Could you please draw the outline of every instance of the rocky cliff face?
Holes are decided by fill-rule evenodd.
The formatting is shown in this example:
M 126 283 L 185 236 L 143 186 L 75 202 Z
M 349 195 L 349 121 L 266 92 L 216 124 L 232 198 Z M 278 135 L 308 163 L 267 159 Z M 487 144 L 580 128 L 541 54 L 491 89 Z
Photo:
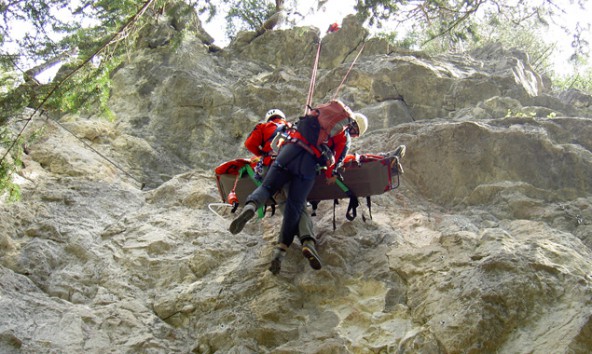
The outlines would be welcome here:
M 524 53 L 493 46 L 460 55 L 429 56 L 397 50 L 381 40 L 366 39 L 367 33 L 351 18 L 345 18 L 342 31 L 325 36 L 315 96 L 317 104 L 331 98 L 364 41 L 365 48 L 338 96 L 354 109 L 366 113 L 370 120 L 370 132 L 355 142 L 354 152 L 390 152 L 400 143 L 408 146 L 400 189 L 373 198 L 372 220 L 345 221 L 345 202 L 337 207 L 337 230 L 332 229 L 332 203 L 321 203 L 315 222 L 324 269 L 312 271 L 295 243 L 288 252 L 281 274 L 275 277 L 266 270 L 281 218 L 275 215 L 249 224 L 241 235 L 233 236 L 226 230 L 232 215 L 221 211 L 223 218 L 210 211 L 208 204 L 220 202 L 212 169 L 225 160 L 248 156 L 241 142 L 269 108 L 280 108 L 295 120 L 304 109 L 318 32 L 310 28 L 268 32 L 258 37 L 245 33 L 223 51 L 210 52 L 211 38 L 201 31 L 196 20 L 182 22 L 174 15 L 153 24 L 115 76 L 110 106 L 117 118 L 113 123 L 94 117 L 64 116 L 56 123 L 40 118 L 33 119 L 34 128 L 44 128 L 42 137 L 31 146 L 18 179 L 24 193 L 20 203 L 0 203 L 0 351 L 10 353 L 490 353 L 587 353 L 592 347 L 592 109 L 590 96 L 575 91 L 552 96 L 545 79 L 532 70 Z

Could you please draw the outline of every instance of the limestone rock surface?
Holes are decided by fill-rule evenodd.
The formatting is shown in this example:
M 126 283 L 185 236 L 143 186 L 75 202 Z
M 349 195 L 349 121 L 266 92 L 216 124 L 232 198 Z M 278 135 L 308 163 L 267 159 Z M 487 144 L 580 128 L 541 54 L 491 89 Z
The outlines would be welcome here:
M 275 215 L 251 222 L 235 237 L 226 230 L 233 215 L 221 203 L 213 171 L 220 162 L 249 155 L 241 143 L 269 108 L 281 108 L 294 122 L 304 109 L 319 31 L 310 27 L 268 32 L 250 41 L 248 32 L 222 51 L 210 51 L 211 40 L 192 15 L 175 8 L 166 20 L 160 20 L 141 37 L 128 61 L 116 72 L 109 104 L 116 118 L 112 123 L 96 116 L 35 117 L 28 132 L 43 130 L 23 158 L 24 167 L 15 178 L 23 191 L 20 202 L 0 201 L 0 353 L 548 353 L 589 353 L 592 343 L 592 98 L 580 92 L 553 93 L 522 52 L 493 45 L 469 53 L 432 56 L 395 49 L 384 41 L 367 38 L 367 32 L 351 18 L 344 19 L 342 31 L 323 37 L 324 49 L 313 102 L 320 103 L 332 98 L 364 39 L 367 44 L 337 96 L 353 109 L 369 115 L 370 131 L 353 143 L 353 153 L 392 152 L 400 143 L 408 146 L 400 188 L 372 198 L 372 214 L 363 204 L 355 221 L 345 220 L 346 201 L 336 206 L 336 230 L 333 226 L 333 202 L 322 202 L 314 218 L 323 270 L 311 270 L 297 243 L 288 250 L 281 273 L 275 277 L 267 269 L 282 217 Z M 11 129 L 19 129 L 23 121 L 14 118 Z

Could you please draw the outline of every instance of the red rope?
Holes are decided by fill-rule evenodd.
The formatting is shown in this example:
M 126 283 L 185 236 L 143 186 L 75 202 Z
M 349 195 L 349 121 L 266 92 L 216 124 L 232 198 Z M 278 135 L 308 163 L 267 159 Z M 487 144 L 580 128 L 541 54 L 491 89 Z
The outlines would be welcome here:
M 312 99 L 313 99 L 319 60 L 320 56 L 321 46 L 322 41 L 320 37 L 319 40 L 316 56 L 313 67 L 311 77 L 307 99 L 304 111 L 304 115 L 309 114 L 309 108 L 312 103 Z M 354 59 L 332 98 L 332 101 L 336 99 L 341 89 L 354 65 L 363 51 L 365 46 L 365 41 L 357 55 Z M 330 26 L 328 32 L 336 32 L 340 28 L 335 24 Z M 335 26 L 335 28 L 332 27 Z
M 304 115 L 308 114 L 309 109 L 310 104 L 311 106 L 313 96 L 314 94 L 314 89 L 316 80 L 316 76 L 318 69 L 318 64 L 320 55 L 321 45 L 321 40 L 319 37 L 319 42 L 318 44 L 316 56 L 312 71 L 311 78 L 309 86 L 309 90 L 305 107 L 304 111 Z
M 355 58 L 352 62 L 342 81 L 341 82 L 332 98 L 332 100 L 335 100 L 337 97 L 340 91 L 350 72 L 354 65 L 364 49 L 365 45 L 365 43 L 364 42 L 360 50 Z

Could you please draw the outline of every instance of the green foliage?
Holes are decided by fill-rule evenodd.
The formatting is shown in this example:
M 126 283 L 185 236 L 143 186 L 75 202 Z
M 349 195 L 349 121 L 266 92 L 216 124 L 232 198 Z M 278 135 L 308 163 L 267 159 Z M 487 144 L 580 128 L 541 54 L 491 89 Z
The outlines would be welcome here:
M 111 82 L 110 78 L 113 72 L 121 62 L 122 56 L 110 58 L 99 66 L 86 66 L 79 68 L 76 72 L 60 85 L 55 94 L 51 96 L 44 104 L 44 108 L 49 111 L 60 114 L 68 112 L 86 113 L 90 114 L 99 111 L 107 118 L 113 117 L 107 105 L 111 86 Z M 74 65 L 67 65 L 64 70 L 64 74 L 68 73 L 75 69 Z
M 12 181 L 12 176 L 14 172 L 15 165 L 11 164 L 6 161 L 2 161 L 0 164 L 0 196 L 5 193 L 7 196 L 7 200 L 10 202 L 14 202 L 20 200 L 21 194 L 21 190 L 19 186 Z
M 185 2 L 187 2 L 190 6 L 194 7 L 199 15 L 207 15 L 205 21 L 208 22 L 212 20 L 218 13 L 218 7 L 219 3 L 225 1 L 219 1 L 217 4 L 209 0 L 189 0 Z
M 20 198 L 21 192 L 20 188 L 13 180 L 13 175 L 22 164 L 21 158 L 23 151 L 22 147 L 23 143 L 22 139 L 19 139 L 12 150 L 12 155 L 11 153 L 12 161 L 5 158 L 0 161 L 0 196 L 5 195 L 7 196 L 7 200 L 11 202 L 18 201 Z M 3 154 L 12 143 L 14 138 L 5 126 L 0 126 L 0 146 L 4 147 L 0 150 Z
M 275 1 L 267 0 L 221 0 L 214 2 L 210 0 L 187 0 L 186 3 L 195 8 L 198 14 L 206 16 L 205 21 L 209 22 L 219 13 L 224 13 L 226 22 L 226 33 L 229 38 L 235 37 L 238 32 L 243 30 L 254 31 L 260 28 L 264 23 L 268 19 L 278 10 L 278 6 L 283 6 L 284 0 Z M 291 1 L 296 4 L 297 0 Z
M 398 11 L 400 6 L 406 4 L 407 0 L 357 0 L 355 8 L 357 12 L 357 16 L 365 20 L 368 20 L 369 25 L 381 28 L 385 22 L 393 18 Z
M 585 92 L 592 95 L 592 68 L 588 68 L 588 69 L 580 73 L 565 77 L 553 76 L 552 80 L 555 87 L 560 90 L 575 89 Z
M 29 21 L 34 26 L 21 38 L 11 37 L 8 26 L 0 26 L 0 32 L 6 44 L 19 48 L 18 52 L 6 53 L 8 46 L 4 46 L 0 55 L 0 64 L 8 71 L 15 72 L 37 63 L 57 58 L 63 62 L 68 60 L 52 83 L 48 85 L 40 85 L 26 78 L 27 84 L 0 91 L 0 106 L 2 110 L 0 122 L 24 107 L 41 108 L 58 113 L 71 112 L 83 112 L 98 109 L 107 116 L 112 116 L 106 105 L 110 87 L 110 76 L 115 68 L 124 60 L 127 48 L 132 46 L 142 22 L 134 23 L 123 31 L 119 32 L 123 26 L 141 7 L 144 3 L 137 0 L 122 0 L 80 1 L 77 6 L 69 11 L 72 17 L 54 15 L 60 11 L 66 11 L 66 6 L 71 2 L 62 0 L 38 0 L 31 2 L 14 2 L 4 7 L 0 6 L 0 14 L 8 21 Z M 167 0 L 153 1 L 153 10 L 165 7 Z M 2 82 L 2 87 L 8 87 L 9 83 Z
M 508 109 L 506 114 L 505 117 L 506 118 L 514 117 L 523 118 L 532 118 L 536 117 L 536 112 L 531 112 L 533 111 L 527 112 L 518 111 L 520 112 L 514 112 L 510 109 Z
M 234 1 L 229 10 L 225 18 L 227 23 L 226 30 L 228 37 L 234 37 L 240 30 L 247 30 L 254 31 L 260 28 L 267 19 L 276 12 L 275 5 L 265 1 L 253 0 L 244 0 L 242 1 Z
M 27 85 L 21 85 L 11 90 L 8 90 L 0 93 L 0 125 L 4 124 L 9 118 L 27 106 L 30 101 L 31 103 L 31 97 L 35 92 L 29 88 L 31 87 Z
M 5 94 L 17 87 L 20 83 L 20 79 L 16 72 L 12 70 L 10 71 L 5 69 L 0 66 L 0 94 Z
M 550 74 L 552 70 L 552 64 L 551 59 L 556 46 L 545 42 L 536 29 L 536 25 L 528 21 L 514 25 L 510 23 L 504 24 L 499 23 L 496 19 L 489 19 L 491 20 L 474 27 L 478 34 L 472 41 L 465 41 L 465 49 L 473 49 L 489 43 L 500 43 L 505 48 L 516 48 L 524 52 L 528 55 L 530 65 L 540 74 Z
M 404 48 L 421 50 L 429 54 L 436 54 L 446 52 L 460 52 L 477 48 L 490 43 L 500 43 L 505 49 L 517 48 L 526 53 L 532 66 L 538 73 L 552 76 L 552 58 L 557 50 L 555 45 L 545 42 L 543 37 L 547 24 L 547 19 L 553 15 L 553 1 L 538 3 L 538 6 L 524 4 L 513 8 L 509 7 L 510 3 L 496 2 L 492 0 L 482 0 L 477 2 L 448 1 L 448 6 L 442 1 L 429 2 L 425 1 L 415 1 L 416 7 L 411 6 L 411 2 L 407 3 L 407 7 L 401 7 L 400 13 L 414 19 L 413 25 L 403 38 L 398 41 L 394 33 L 382 35 L 397 45 Z
M 575 89 L 591 94 L 592 94 L 592 65 L 589 64 L 587 57 L 581 56 L 577 56 L 570 58 L 573 60 L 565 65 L 572 65 L 574 69 L 574 73 L 570 75 L 561 75 L 553 73 L 550 76 L 555 88 L 560 90 Z
M 67 112 L 100 112 L 110 120 L 114 116 L 107 105 L 111 83 L 110 78 L 114 71 L 126 57 L 128 48 L 132 47 L 145 18 L 136 16 L 148 2 L 136 0 L 81 0 L 73 11 L 67 11 L 71 16 L 64 16 L 60 11 L 66 11 L 70 0 L 34 0 L 0 3 L 0 15 L 5 20 L 0 22 L 0 90 L 0 112 L 1 142 L 6 148 L 0 160 L 0 193 L 7 193 L 10 200 L 17 199 L 20 191 L 11 178 L 21 165 L 22 141 L 13 143 L 14 139 L 2 125 L 12 116 L 26 107 L 45 110 L 59 114 Z M 57 62 L 65 63 L 52 83 L 40 84 L 32 77 L 39 71 Z M 169 0 L 156 0 L 151 2 L 150 14 L 157 16 Z M 23 27 L 26 31 L 22 37 L 14 36 L 10 29 L 16 24 L 29 23 Z M 28 67 L 36 66 L 33 71 L 25 72 Z M 22 79 L 17 78 L 22 73 Z

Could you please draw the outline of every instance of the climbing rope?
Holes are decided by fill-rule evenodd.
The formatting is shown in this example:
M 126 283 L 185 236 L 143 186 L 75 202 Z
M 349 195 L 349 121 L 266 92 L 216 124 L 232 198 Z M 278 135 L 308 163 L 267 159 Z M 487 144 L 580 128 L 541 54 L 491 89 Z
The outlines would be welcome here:
M 127 176 L 139 184 L 139 189 L 141 190 L 145 187 L 145 183 L 141 182 L 128 172 L 106 156 L 95 149 L 86 142 L 64 126 L 59 122 L 55 120 L 48 118 L 48 121 L 50 121 L 58 126 L 71 135 L 75 138 L 87 148 L 108 162 Z
M 316 77 L 318 69 L 318 64 L 320 56 L 321 47 L 322 39 L 324 38 L 319 38 L 318 42 L 316 55 L 315 60 L 313 66 L 307 99 L 305 106 L 304 113 L 305 117 L 307 115 L 310 109 L 310 105 L 312 104 L 312 100 L 314 95 L 314 90 L 316 82 Z M 327 33 L 333 33 L 339 31 L 341 27 L 336 23 L 332 23 L 327 30 Z
M 309 89 L 306 104 L 305 103 L 304 115 L 306 116 L 309 111 L 312 100 L 314 93 L 314 89 L 316 81 L 316 77 L 318 69 L 318 65 L 320 54 L 321 48 L 321 44 L 322 40 L 320 39 L 319 38 L 315 60 L 313 66 L 310 83 L 309 84 Z
M 308 94 L 304 110 L 304 115 L 307 115 L 310 109 L 310 108 L 314 94 L 314 90 L 316 83 L 316 78 L 318 70 L 318 65 L 320 56 L 322 39 L 319 39 L 316 55 L 313 66 L 312 71 Z M 340 91 L 348 77 L 350 72 L 360 56 L 363 51 L 365 47 L 365 41 L 361 47 L 358 53 L 350 65 L 348 69 L 341 82 L 337 88 L 331 100 L 336 100 L 338 96 Z M 330 26 L 329 31 L 334 32 L 338 30 L 337 28 L 332 30 Z
M 348 70 L 342 80 L 335 93 L 332 98 L 332 100 L 335 100 L 337 97 L 343 85 L 348 77 L 350 72 L 364 49 L 365 45 L 365 41 L 357 55 L 352 62 Z

